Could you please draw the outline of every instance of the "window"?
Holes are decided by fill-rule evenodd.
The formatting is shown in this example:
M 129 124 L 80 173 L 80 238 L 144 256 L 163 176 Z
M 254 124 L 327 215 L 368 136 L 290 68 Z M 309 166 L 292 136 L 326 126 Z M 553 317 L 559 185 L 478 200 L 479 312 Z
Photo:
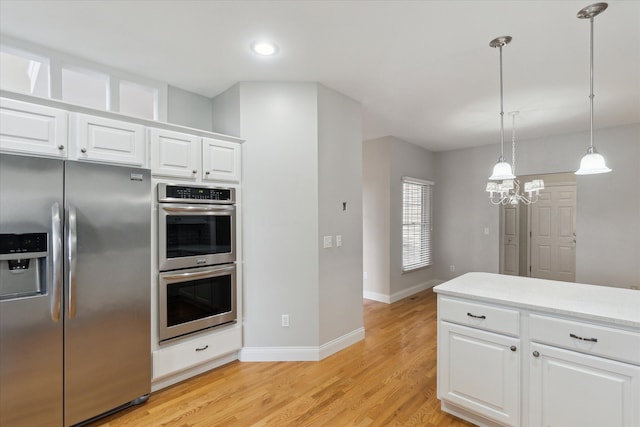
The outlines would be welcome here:
M 432 188 L 435 183 L 412 178 L 404 177 L 402 181 L 403 189 L 402 193 L 403 201 L 402 258 L 403 272 L 431 265 L 432 261 Z
M 108 110 L 109 78 L 105 75 L 86 70 L 62 68 L 62 100 L 71 103 L 98 109 Z
M 0 89 L 63 101 L 69 103 L 95 109 L 118 112 L 126 115 L 152 120 L 167 121 L 167 84 L 162 82 L 134 75 L 100 64 L 88 61 L 26 42 L 3 36 L 0 45 Z
M 37 57 L 28 53 L 16 50 L 8 50 L 5 47 L 0 53 L 0 89 L 29 94 L 42 97 L 49 97 L 49 64 L 45 59 Z
M 125 81 L 120 81 L 119 90 L 119 109 L 120 113 L 132 116 L 139 117 L 151 120 L 157 120 L 157 89 Z

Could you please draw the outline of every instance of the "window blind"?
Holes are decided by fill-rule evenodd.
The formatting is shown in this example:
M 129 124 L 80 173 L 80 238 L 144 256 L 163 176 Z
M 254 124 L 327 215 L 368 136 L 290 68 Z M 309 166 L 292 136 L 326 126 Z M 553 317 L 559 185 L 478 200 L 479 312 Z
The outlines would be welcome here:
M 402 262 L 403 272 L 431 265 L 432 261 L 432 182 L 405 177 L 402 182 L 403 188 L 403 219 L 402 242 Z

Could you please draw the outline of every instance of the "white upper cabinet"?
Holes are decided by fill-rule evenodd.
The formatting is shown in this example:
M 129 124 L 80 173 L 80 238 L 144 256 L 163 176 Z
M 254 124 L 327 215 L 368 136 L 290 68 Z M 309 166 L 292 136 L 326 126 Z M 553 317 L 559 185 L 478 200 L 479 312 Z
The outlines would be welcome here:
M 239 144 L 210 138 L 203 138 L 202 143 L 202 160 L 204 175 L 203 179 L 206 181 L 224 181 L 239 182 L 241 178 L 241 147 Z
M 0 150 L 20 153 L 65 158 L 67 154 L 67 112 L 58 109 L 2 98 L 0 102 Z
M 78 113 L 70 115 L 71 133 L 71 157 L 81 160 L 104 162 L 146 167 L 145 142 L 145 127 L 137 124 Z
M 159 129 L 150 129 L 151 170 L 153 175 L 158 176 L 178 178 L 198 183 L 220 181 L 239 182 L 241 177 L 241 144 L 206 137 L 202 138 L 197 136 Z
M 152 173 L 157 176 L 173 177 L 191 180 L 195 182 L 201 173 L 200 158 L 200 137 L 182 133 L 159 129 L 151 129 L 149 134 L 150 138 L 151 166 Z

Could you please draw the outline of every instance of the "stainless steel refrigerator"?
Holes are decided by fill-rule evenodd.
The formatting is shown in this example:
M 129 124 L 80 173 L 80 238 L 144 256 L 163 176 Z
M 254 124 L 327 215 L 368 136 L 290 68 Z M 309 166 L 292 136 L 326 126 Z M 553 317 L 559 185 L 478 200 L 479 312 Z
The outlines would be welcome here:
M 144 401 L 150 392 L 151 372 L 150 329 L 150 249 L 151 183 L 149 170 L 144 169 L 4 154 L 0 154 L 0 426 L 71 426 L 121 406 Z

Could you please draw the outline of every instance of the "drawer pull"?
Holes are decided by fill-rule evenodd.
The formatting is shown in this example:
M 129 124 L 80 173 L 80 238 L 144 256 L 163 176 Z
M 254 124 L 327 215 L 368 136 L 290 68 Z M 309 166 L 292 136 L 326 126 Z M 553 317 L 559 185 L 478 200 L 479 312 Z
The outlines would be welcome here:
M 537 351 L 535 351 L 532 353 L 535 358 L 536 356 L 536 358 L 540 356 L 540 353 Z
M 208 349 L 209 346 L 207 345 L 203 346 L 205 347 L 196 348 L 195 351 L 203 351 L 207 349 Z
M 487 316 L 483 315 L 478 316 L 473 314 L 469 312 L 467 312 L 467 316 L 478 319 L 486 319 L 486 317 Z
M 584 341 L 592 342 L 596 342 L 598 341 L 597 338 L 586 338 L 578 336 L 572 333 L 571 333 L 568 335 L 572 338 L 578 339 Z
M 518 349 L 517 348 L 515 345 L 512 345 L 510 348 L 511 351 L 514 352 Z

